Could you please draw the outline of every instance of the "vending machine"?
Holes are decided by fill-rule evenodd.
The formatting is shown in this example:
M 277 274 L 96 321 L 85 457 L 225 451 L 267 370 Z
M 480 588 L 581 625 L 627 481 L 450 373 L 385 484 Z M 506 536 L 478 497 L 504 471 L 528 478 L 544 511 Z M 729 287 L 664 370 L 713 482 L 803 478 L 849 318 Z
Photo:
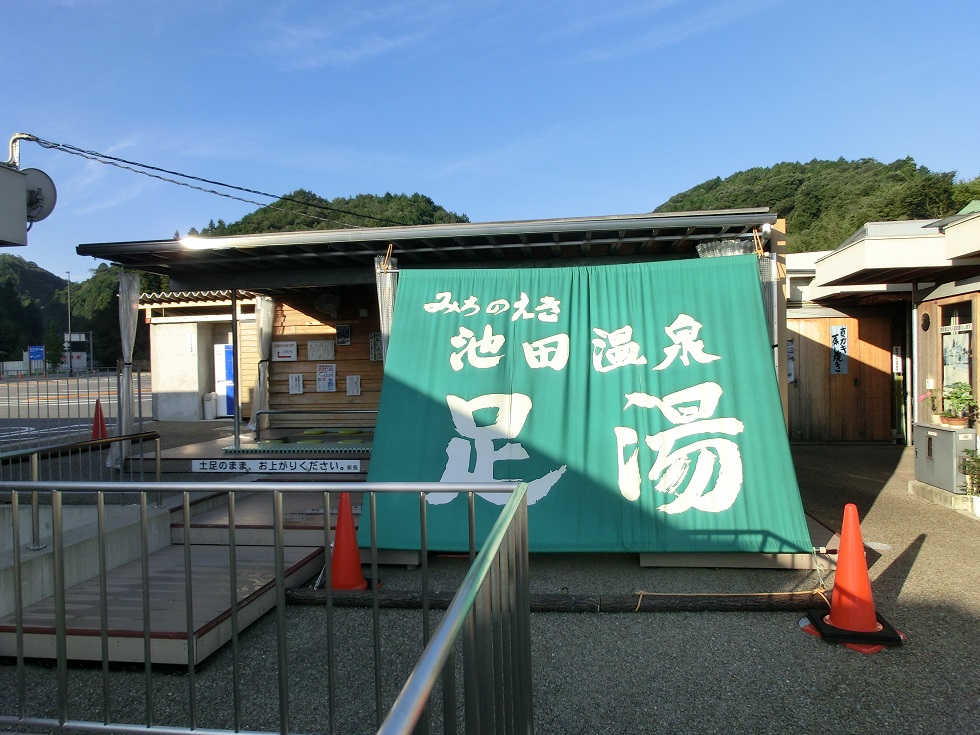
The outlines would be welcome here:
M 217 396 L 217 417 L 234 417 L 235 407 L 234 362 L 233 346 L 229 344 L 215 344 L 214 351 L 215 390 Z

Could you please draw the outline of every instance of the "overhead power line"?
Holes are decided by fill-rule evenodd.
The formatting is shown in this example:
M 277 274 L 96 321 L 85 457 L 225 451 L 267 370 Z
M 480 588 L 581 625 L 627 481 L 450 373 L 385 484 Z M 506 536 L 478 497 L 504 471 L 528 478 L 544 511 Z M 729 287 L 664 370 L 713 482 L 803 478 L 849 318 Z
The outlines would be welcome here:
M 392 225 L 407 225 L 407 223 L 317 203 L 309 202 L 287 196 L 279 196 L 269 193 L 191 175 L 129 160 L 91 150 L 87 150 L 68 144 L 51 142 L 29 134 L 23 136 L 22 140 L 30 140 L 45 148 L 59 151 L 170 183 L 241 202 L 288 212 L 292 211 L 285 208 L 248 199 L 228 193 L 206 188 L 164 176 L 164 174 L 240 192 L 258 195 L 279 201 L 286 201 L 308 207 Z M 358 226 L 340 221 L 305 213 L 306 217 L 325 222 L 330 222 L 348 227 Z

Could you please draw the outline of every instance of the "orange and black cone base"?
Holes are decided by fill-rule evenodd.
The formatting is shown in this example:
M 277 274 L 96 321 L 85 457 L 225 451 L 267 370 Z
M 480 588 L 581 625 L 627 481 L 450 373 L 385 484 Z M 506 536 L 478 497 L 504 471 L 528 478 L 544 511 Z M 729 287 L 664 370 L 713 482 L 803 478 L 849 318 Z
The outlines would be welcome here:
M 839 643 L 865 654 L 877 653 L 887 647 L 901 646 L 905 637 L 875 612 L 866 558 L 860 528 L 857 507 L 853 504 L 846 504 L 844 513 L 837 567 L 829 614 L 821 610 L 812 610 L 807 613 L 808 625 L 801 624 L 806 632 L 822 637 L 825 641 Z
M 359 550 L 357 544 L 350 497 L 349 493 L 343 492 L 340 497 L 331 564 L 331 587 L 336 590 L 365 590 L 368 584 L 362 573 Z

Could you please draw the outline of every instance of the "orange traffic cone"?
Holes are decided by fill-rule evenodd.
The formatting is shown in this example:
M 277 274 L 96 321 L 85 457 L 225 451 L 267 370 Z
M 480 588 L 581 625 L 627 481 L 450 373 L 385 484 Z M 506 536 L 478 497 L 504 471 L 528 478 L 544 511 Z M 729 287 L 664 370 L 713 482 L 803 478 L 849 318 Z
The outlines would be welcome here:
M 349 493 L 343 492 L 340 497 L 336 528 L 334 538 L 331 567 L 332 588 L 339 590 L 364 590 L 368 585 L 361 570 L 360 555 L 357 545 L 350 498 Z
M 107 439 L 109 437 L 103 412 L 99 398 L 97 399 L 94 412 L 91 439 L 96 440 Z
M 819 636 L 830 642 L 837 642 L 865 654 L 875 653 L 889 646 L 901 646 L 903 641 L 903 635 L 886 622 L 875 610 L 857 509 L 854 504 L 846 504 L 844 513 L 839 552 L 829 614 L 819 611 L 808 611 L 809 625 L 802 626 L 806 632 Z

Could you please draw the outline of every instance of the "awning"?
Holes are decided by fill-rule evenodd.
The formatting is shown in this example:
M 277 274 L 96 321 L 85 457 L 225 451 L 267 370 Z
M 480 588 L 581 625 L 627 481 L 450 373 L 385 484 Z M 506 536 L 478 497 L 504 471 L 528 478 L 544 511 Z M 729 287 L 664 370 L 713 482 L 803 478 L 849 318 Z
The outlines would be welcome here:
M 175 290 L 246 289 L 265 294 L 277 294 L 329 285 L 374 283 L 374 258 L 391 252 L 402 269 L 472 266 L 489 267 L 516 267 L 540 265 L 547 261 L 563 265 L 614 263 L 697 257 L 696 244 L 709 240 L 751 237 L 753 232 L 776 222 L 777 216 L 766 207 L 702 212 L 640 214 L 582 218 L 285 232 L 230 237 L 192 238 L 78 245 L 76 252 L 116 263 L 125 267 L 170 276 Z

